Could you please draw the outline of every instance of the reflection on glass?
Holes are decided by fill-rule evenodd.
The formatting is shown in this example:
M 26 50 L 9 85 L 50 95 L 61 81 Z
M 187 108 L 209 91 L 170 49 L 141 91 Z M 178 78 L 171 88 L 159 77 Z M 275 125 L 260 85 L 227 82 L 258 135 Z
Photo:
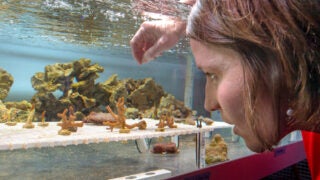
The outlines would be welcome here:
M 0 36 L 12 36 L 24 39 L 32 39 L 36 37 L 40 37 L 46 40 L 53 41 L 62 41 L 79 44 L 106 47 L 128 47 L 131 38 L 144 19 L 140 15 L 142 11 L 146 10 L 169 15 L 166 11 L 160 13 L 158 8 L 151 9 L 141 5 L 144 1 L 117 0 L 116 2 L 109 0 L 97 0 L 93 1 L 85 0 L 37 0 L 32 2 L 25 0 L 9 0 L 0 2 Z M 186 9 L 175 1 L 169 1 L 172 9 L 179 5 L 178 9 Z M 157 1 L 148 3 L 154 7 L 159 7 Z M 179 50 L 187 44 L 184 41 L 183 46 L 181 43 L 177 46 Z M 177 15 L 182 12 L 178 12 L 170 15 Z M 167 4 L 163 2 L 162 4 Z

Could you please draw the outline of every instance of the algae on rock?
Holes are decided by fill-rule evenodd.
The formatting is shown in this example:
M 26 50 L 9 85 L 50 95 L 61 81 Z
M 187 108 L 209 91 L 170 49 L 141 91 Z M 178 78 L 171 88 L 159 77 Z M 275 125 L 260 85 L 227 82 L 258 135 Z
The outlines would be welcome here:
M 29 102 L 25 100 L 18 102 L 7 102 L 3 103 L 0 99 L 0 122 L 3 123 L 10 121 L 15 122 L 24 122 L 27 120 L 27 116 L 28 118 L 32 106 Z
M 226 143 L 220 134 L 216 134 L 212 139 L 209 145 L 206 145 L 205 150 L 205 162 L 208 164 L 210 164 L 224 161 L 228 160 L 228 148 Z
M 192 110 L 186 107 L 185 106 L 183 102 L 176 99 L 173 95 L 169 94 L 167 96 L 163 96 L 161 99 L 159 106 L 159 110 L 158 111 L 161 115 L 162 111 L 167 111 L 171 112 L 172 116 L 176 117 L 177 118 L 184 118 L 188 117 L 192 115 Z
M 131 111 L 126 113 L 131 116 L 130 118 L 142 116 L 148 118 L 158 118 L 157 112 L 165 111 L 169 111 L 174 117 L 181 118 L 185 118 L 189 116 L 192 112 L 189 108 L 185 107 L 183 102 L 178 100 L 172 95 L 165 92 L 162 87 L 155 82 L 152 78 L 148 78 L 137 80 L 131 78 L 120 80 L 118 80 L 117 75 L 112 75 L 109 79 L 102 83 L 98 83 L 98 87 L 97 92 L 99 92 L 98 99 L 103 99 L 108 100 L 109 106 L 113 109 L 115 109 L 116 100 L 123 96 L 126 102 L 127 111 Z M 135 112 L 138 111 L 139 113 Z
M 14 79 L 12 75 L 5 70 L 0 68 L 0 122 L 4 123 L 9 121 L 16 122 L 25 122 L 30 112 L 31 106 L 32 106 L 29 102 L 25 100 L 17 102 L 3 102 L 3 101 L 8 95 L 12 85 L 13 85 L 14 81 Z
M 91 64 L 91 60 L 83 58 L 69 63 L 59 64 L 47 65 L 44 72 L 38 72 L 31 78 L 32 86 L 37 92 L 30 101 L 35 104 L 37 117 L 46 110 L 46 119 L 51 120 L 58 120 L 57 114 L 63 112 L 64 109 L 72 106 L 80 117 L 86 116 L 91 112 L 96 112 L 105 111 L 105 106 L 110 106 L 112 110 L 116 110 L 116 104 L 119 98 L 123 98 L 128 112 L 125 112 L 132 118 L 142 117 L 157 118 L 156 112 L 160 112 L 165 109 L 171 113 L 174 117 L 183 118 L 187 117 L 191 112 L 190 108 L 185 107 L 183 103 L 164 91 L 162 87 L 155 82 L 152 78 L 141 79 L 137 80 L 130 78 L 119 80 L 116 73 L 103 82 L 95 82 L 100 73 L 104 71 L 103 67 L 97 64 Z
M 34 103 L 36 107 L 36 113 L 39 115 L 44 111 L 48 112 L 46 114 L 48 120 L 57 120 L 57 114 L 61 112 L 66 108 L 73 106 L 76 110 L 81 112 L 85 109 L 89 109 L 89 110 L 96 107 L 95 99 L 93 96 L 92 90 L 95 84 L 95 79 L 99 77 L 99 73 L 103 72 L 104 68 L 97 64 L 91 65 L 91 60 L 83 58 L 76 61 L 70 63 L 47 65 L 45 68 L 45 72 L 39 72 L 34 75 L 31 80 L 32 86 L 37 92 L 32 98 L 32 103 Z M 62 93 L 62 95 L 56 98 L 58 92 Z
M 160 100 L 165 94 L 165 93 L 162 87 L 156 84 L 155 81 L 151 78 L 146 78 L 141 83 L 137 82 L 141 85 L 134 90 L 132 92 L 129 96 L 129 98 L 133 107 L 137 107 L 138 109 L 142 110 L 151 109 L 149 108 L 155 105 L 153 104 L 159 104 Z
M 0 68 L 0 100 L 4 100 L 8 95 L 11 87 L 14 81 L 14 79 L 12 75 L 6 71 L 4 69 Z

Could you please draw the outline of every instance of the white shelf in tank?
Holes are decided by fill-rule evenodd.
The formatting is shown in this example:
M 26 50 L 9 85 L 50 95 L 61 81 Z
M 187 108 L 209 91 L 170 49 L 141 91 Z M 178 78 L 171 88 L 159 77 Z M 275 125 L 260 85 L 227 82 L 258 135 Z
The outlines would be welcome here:
M 100 126 L 92 124 L 84 124 L 83 127 L 79 127 L 77 131 L 68 136 L 57 135 L 61 127 L 57 126 L 57 122 L 50 122 L 48 127 L 41 127 L 34 123 L 36 128 L 30 129 L 26 129 L 22 127 L 25 123 L 19 123 L 15 126 L 8 126 L 4 124 L 0 124 L 0 150 L 26 149 L 31 148 L 51 147 L 72 145 L 118 141 L 134 140 L 138 139 L 170 136 L 181 135 L 212 131 L 216 128 L 227 128 L 232 126 L 223 122 L 215 122 L 210 126 L 203 123 L 202 128 L 198 128 L 195 126 L 178 123 L 175 123 L 179 128 L 172 128 L 166 127 L 164 132 L 159 132 L 155 131 L 157 122 L 159 121 L 150 119 L 144 119 L 147 124 L 146 130 L 140 130 L 137 128 L 131 129 L 130 133 L 119 133 L 119 129 L 115 128 L 112 133 L 106 126 Z M 137 122 L 140 120 L 126 120 L 127 124 L 132 124 Z

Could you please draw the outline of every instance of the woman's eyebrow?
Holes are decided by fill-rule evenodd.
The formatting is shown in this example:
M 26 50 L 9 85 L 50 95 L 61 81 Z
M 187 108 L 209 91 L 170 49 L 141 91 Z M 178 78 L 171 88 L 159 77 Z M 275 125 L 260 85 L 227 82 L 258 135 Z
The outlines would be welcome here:
M 205 75 L 211 74 L 209 72 L 202 70 L 204 69 L 200 67 L 196 67 Z
M 198 69 L 203 72 L 204 72 L 203 68 L 199 66 L 196 66 L 197 68 Z

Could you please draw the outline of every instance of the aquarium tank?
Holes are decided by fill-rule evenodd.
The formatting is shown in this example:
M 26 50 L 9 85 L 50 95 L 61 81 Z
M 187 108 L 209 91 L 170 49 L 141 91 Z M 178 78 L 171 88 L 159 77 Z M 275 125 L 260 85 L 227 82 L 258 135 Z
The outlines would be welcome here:
M 126 116 L 134 119 L 153 118 L 160 118 L 157 113 L 167 113 L 164 109 L 169 110 L 172 116 L 178 119 L 193 117 L 211 118 L 218 122 L 222 120 L 218 112 L 210 114 L 203 109 L 205 77 L 195 66 L 187 38 L 181 39 L 177 45 L 153 61 L 141 66 L 134 60 L 129 43 L 142 22 L 149 20 L 156 20 L 165 16 L 186 18 L 190 7 L 173 0 L 156 1 L 140 0 L 1 0 L 0 4 L 0 130 L 0 179 L 108 179 L 133 174 L 161 169 L 170 169 L 170 176 L 188 172 L 199 168 L 195 154 L 195 137 L 184 134 L 173 141 L 182 143 L 173 150 L 175 154 L 161 154 L 143 153 L 138 140 L 120 138 L 118 142 L 109 142 L 111 138 L 71 141 L 72 145 L 59 140 L 48 141 L 45 147 L 40 142 L 24 143 L 29 137 L 21 135 L 27 131 L 36 138 L 40 139 L 50 133 L 41 128 L 44 134 L 38 135 L 32 130 L 22 130 L 17 127 L 10 127 L 4 123 L 24 123 L 30 121 L 56 123 L 53 129 L 67 127 L 64 123 L 63 119 L 92 120 L 92 111 L 102 113 L 108 112 L 120 113 L 119 102 L 123 96 L 126 104 L 121 107 L 132 110 Z M 143 144 L 149 147 L 158 142 L 171 141 L 170 137 L 151 136 Z M 83 123 L 77 122 L 71 131 L 82 133 Z M 190 133 L 198 132 L 201 125 L 197 124 L 194 130 L 184 130 Z M 110 129 L 103 127 L 103 131 L 110 133 Z M 179 128 L 171 122 L 170 128 Z M 250 154 L 249 150 L 243 149 L 244 154 Z M 108 116 L 107 120 L 121 116 Z M 94 122 L 102 124 L 97 117 Z M 230 135 L 230 129 L 225 133 Z

